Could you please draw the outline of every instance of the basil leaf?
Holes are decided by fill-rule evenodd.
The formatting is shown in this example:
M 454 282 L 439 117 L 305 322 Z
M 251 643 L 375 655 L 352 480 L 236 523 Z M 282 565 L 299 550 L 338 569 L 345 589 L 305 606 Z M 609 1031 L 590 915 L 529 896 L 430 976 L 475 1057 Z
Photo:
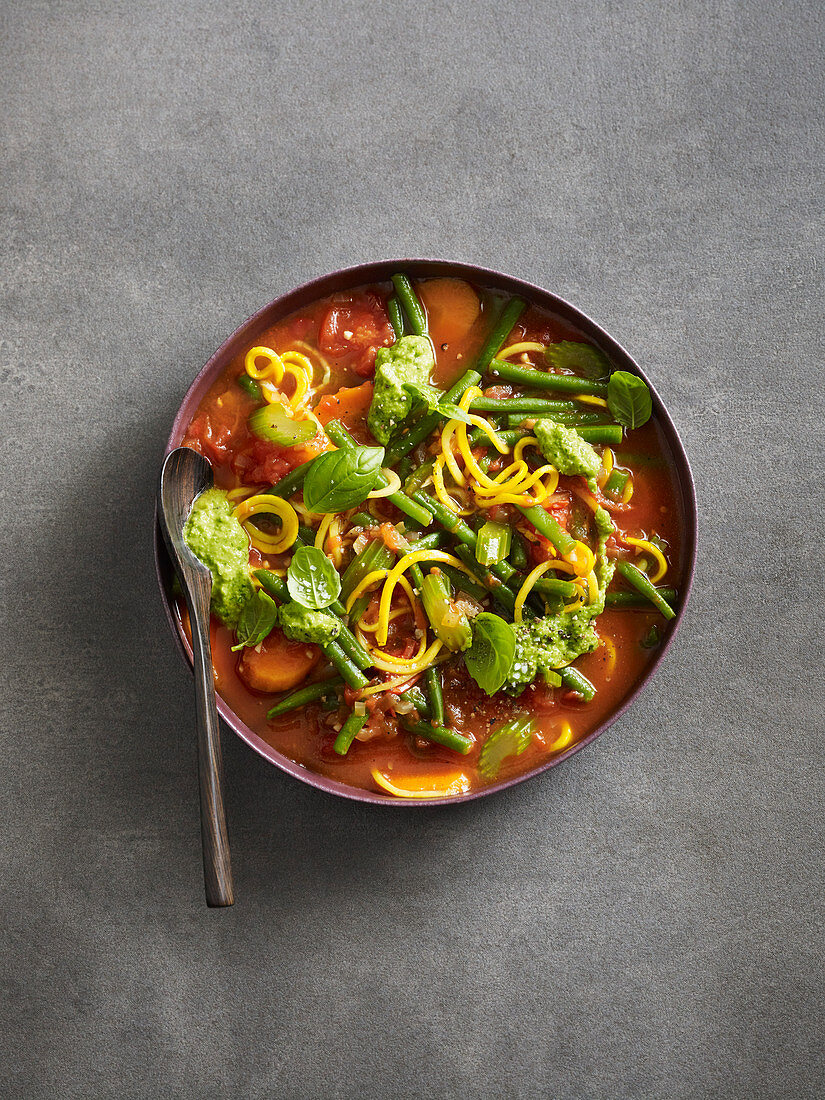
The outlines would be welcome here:
M 362 446 L 327 452 L 312 460 L 303 485 L 304 504 L 312 513 L 337 513 L 360 505 L 375 487 L 380 476 L 385 453 L 384 448 Z
M 275 627 L 278 616 L 278 609 L 276 604 L 268 594 L 259 589 L 245 604 L 241 613 L 236 629 L 237 644 L 231 647 L 233 652 L 246 647 L 254 647 L 264 640 Z
M 610 365 L 608 359 L 597 347 L 581 342 L 564 341 L 548 345 L 545 351 L 545 358 L 549 365 L 557 370 L 568 371 L 595 380 L 607 378 L 610 372 Z
M 437 413 L 447 419 L 455 419 L 472 426 L 472 421 L 469 414 L 454 404 L 443 400 L 443 394 L 432 386 L 422 385 L 415 383 L 406 383 L 403 388 L 425 406 L 428 412 Z
M 337 599 L 341 588 L 341 580 L 332 562 L 320 548 L 302 545 L 296 551 L 288 568 L 286 581 L 292 600 L 307 608 L 319 610 L 327 607 Z
M 488 612 L 482 612 L 473 620 L 473 639 L 471 647 L 464 654 L 465 663 L 471 675 L 476 682 L 488 695 L 492 695 L 501 688 L 511 670 L 515 651 L 515 638 L 512 627 L 498 615 Z
M 609 378 L 607 400 L 608 408 L 617 421 L 629 429 L 640 427 L 650 418 L 652 411 L 652 401 L 648 387 L 642 379 L 626 371 L 615 371 Z

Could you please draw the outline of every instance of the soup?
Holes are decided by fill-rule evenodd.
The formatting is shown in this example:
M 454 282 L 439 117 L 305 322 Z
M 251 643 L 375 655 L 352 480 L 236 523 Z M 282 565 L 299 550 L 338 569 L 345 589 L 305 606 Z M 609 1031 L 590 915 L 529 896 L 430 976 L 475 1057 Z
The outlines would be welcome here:
M 518 776 L 568 750 L 604 720 L 630 692 L 667 636 L 684 564 L 680 498 L 667 448 L 643 380 L 612 366 L 603 353 L 556 316 L 517 298 L 455 278 L 409 279 L 402 272 L 385 284 L 363 286 L 319 300 L 275 323 L 225 369 L 199 405 L 182 442 L 203 454 L 214 470 L 215 488 L 195 501 L 186 539 L 213 573 L 212 655 L 218 692 L 236 714 L 274 748 L 310 770 L 392 798 L 431 798 L 464 793 Z

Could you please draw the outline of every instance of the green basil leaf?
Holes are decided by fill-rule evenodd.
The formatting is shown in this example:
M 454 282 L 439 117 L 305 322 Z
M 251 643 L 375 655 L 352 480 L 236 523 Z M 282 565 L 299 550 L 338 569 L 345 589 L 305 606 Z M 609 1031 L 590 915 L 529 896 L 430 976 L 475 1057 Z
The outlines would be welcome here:
M 483 612 L 473 620 L 473 639 L 471 647 L 464 654 L 465 663 L 474 680 L 488 695 L 492 695 L 502 687 L 512 667 L 515 650 L 515 637 L 511 625 L 495 613 Z
M 314 422 L 310 420 L 295 420 L 286 411 L 285 407 L 280 402 L 267 404 L 250 415 L 248 422 L 250 430 L 258 437 L 284 447 L 293 446 L 304 443 L 315 437 L 318 430 Z
M 307 608 L 319 610 L 327 607 L 337 599 L 341 589 L 341 581 L 337 571 L 331 561 L 322 550 L 314 546 L 301 545 L 296 551 L 287 570 L 286 581 L 292 600 Z
M 581 342 L 563 341 L 558 343 L 548 345 L 545 350 L 545 359 L 552 368 L 561 371 L 571 371 L 576 374 L 594 380 L 600 380 L 608 377 L 610 370 L 610 364 L 606 356 L 598 349 L 591 345 Z
M 437 413 L 447 419 L 455 419 L 472 426 L 471 415 L 454 404 L 443 400 L 443 394 L 434 387 L 415 383 L 405 383 L 404 389 L 425 406 L 428 412 Z
M 640 427 L 650 418 L 652 411 L 652 400 L 648 387 L 642 379 L 626 371 L 615 371 L 609 378 L 607 400 L 608 408 L 617 421 L 629 429 Z
M 254 647 L 264 640 L 271 632 L 277 623 L 278 613 L 277 605 L 267 593 L 259 589 L 245 604 L 241 613 L 236 629 L 237 644 L 232 647 L 232 651 L 236 651 L 246 647 Z
M 362 446 L 326 452 L 312 461 L 303 485 L 304 504 L 312 513 L 338 513 L 362 504 L 376 485 L 380 476 L 385 453 L 384 448 Z

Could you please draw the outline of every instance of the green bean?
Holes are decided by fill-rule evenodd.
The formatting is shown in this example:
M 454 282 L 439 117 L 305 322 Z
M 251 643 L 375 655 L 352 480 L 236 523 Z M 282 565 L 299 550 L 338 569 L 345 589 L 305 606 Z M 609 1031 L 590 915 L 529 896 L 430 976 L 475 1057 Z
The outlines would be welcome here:
M 512 616 L 515 609 L 516 593 L 506 584 L 491 575 L 490 571 L 482 568 L 476 560 L 474 553 L 468 545 L 459 545 L 455 550 L 456 554 L 484 587 L 485 593 L 488 594 Z M 526 617 L 537 618 L 537 613 L 525 605 L 524 610 Z M 445 572 L 450 567 L 442 566 Z
M 519 531 L 513 529 L 512 545 L 509 557 L 511 563 L 515 569 L 524 571 L 527 567 L 529 562 L 526 541 Z
M 372 659 L 363 646 L 349 629 L 346 623 L 342 623 L 341 631 L 335 640 L 347 657 L 362 671 L 372 667 L 373 663 Z
M 487 589 L 480 584 L 477 584 L 463 572 L 450 565 L 443 563 L 439 563 L 438 568 L 449 578 L 454 588 L 471 596 L 478 601 L 482 600 L 489 594 Z
M 617 563 L 616 569 L 625 579 L 654 605 L 666 619 L 674 619 L 676 612 L 666 601 L 644 573 L 629 562 L 621 561 Z
M 592 683 L 581 673 L 575 668 L 569 666 L 559 670 L 560 677 L 564 686 L 582 696 L 584 700 L 589 702 L 596 695 L 596 689 Z
M 415 685 L 400 696 L 401 699 L 410 702 L 415 708 L 422 718 L 429 718 L 430 715 L 429 702 L 423 691 Z
M 470 547 L 475 552 L 478 537 L 474 531 L 457 516 L 439 502 L 421 492 L 415 492 L 411 498 L 429 510 L 437 522 L 462 543 Z M 514 576 L 516 571 L 509 562 L 503 561 L 490 567 L 493 574 L 505 582 Z
M 441 531 L 437 531 L 410 541 L 410 546 L 412 551 L 437 549 L 447 541 L 445 532 Z
M 391 280 L 408 319 L 413 333 L 418 336 L 427 336 L 427 328 L 426 313 L 407 276 L 400 274 L 392 275 Z
M 334 666 L 350 687 L 354 689 L 359 689 L 364 687 L 369 683 L 368 679 L 358 667 L 346 654 L 337 639 L 320 646 L 321 650 L 327 658 Z
M 267 495 L 277 496 L 286 499 L 295 494 L 302 486 L 312 461 L 315 460 L 311 460 L 296 467 L 282 479 L 267 490 Z
M 415 504 L 405 493 L 398 491 L 389 495 L 386 499 L 401 511 L 424 527 L 431 525 L 432 518 L 427 509 Z M 356 442 L 342 423 L 336 419 L 328 423 L 325 428 L 327 436 L 337 447 L 344 449 L 357 446 Z M 389 481 L 382 471 L 377 481 L 378 487 L 385 487 Z
M 366 713 L 361 714 L 351 711 L 336 738 L 333 747 L 335 752 L 341 755 L 346 755 L 351 745 L 357 734 L 367 722 L 368 716 Z
M 413 458 L 409 455 L 405 455 L 398 463 L 396 467 L 396 471 L 402 484 L 405 485 L 407 480 L 414 471 L 415 465 Z
M 299 524 L 297 540 L 308 546 L 313 545 L 316 537 L 317 532 L 312 528 L 303 524 Z
M 263 399 L 263 395 L 259 383 L 244 372 L 237 379 L 238 385 L 252 398 L 259 401 Z
M 605 607 L 632 609 L 639 608 L 647 608 L 649 600 L 636 591 L 612 591 L 607 593 L 605 600 Z M 675 603 L 678 595 L 677 590 L 671 587 L 656 588 L 660 598 L 671 604 Z
M 254 575 L 259 581 L 267 593 L 279 602 L 284 603 L 290 602 L 291 597 L 285 580 L 269 570 L 263 569 L 254 570 Z
M 490 365 L 490 373 L 505 380 L 525 387 L 571 393 L 600 396 L 605 397 L 607 393 L 607 383 L 590 381 L 571 375 L 563 375 L 518 365 L 504 360 L 494 359 Z
M 426 740 L 437 743 L 465 755 L 470 752 L 473 744 L 472 740 L 448 728 L 431 725 L 427 722 L 413 722 L 402 718 L 402 723 L 408 731 Z
M 496 434 L 503 443 L 511 447 L 521 439 L 531 434 L 527 429 L 509 429 L 507 430 L 497 431 Z M 477 428 L 468 433 L 468 441 L 471 447 L 480 446 L 493 446 L 488 434 L 482 428 Z
M 515 413 L 507 417 L 509 428 L 518 428 L 527 420 L 533 420 L 547 417 L 565 426 L 574 428 L 578 430 L 583 427 L 599 427 L 604 425 L 604 414 L 597 412 L 584 412 L 580 406 L 575 408 L 545 411 L 531 416 L 525 413 Z
M 559 578 L 549 577 L 541 577 L 534 583 L 534 590 L 540 594 L 553 598 L 571 599 L 579 591 L 573 582 L 565 581 Z
M 498 353 L 527 304 L 521 299 L 515 296 L 502 309 L 486 341 L 478 355 L 473 368 L 482 375 L 487 371 L 494 357 Z
M 380 521 L 367 512 L 359 511 L 354 514 L 350 519 L 350 525 L 354 527 L 357 526 L 368 528 L 380 525 Z
M 561 555 L 565 555 L 573 549 L 576 540 L 572 538 L 544 508 L 535 505 L 528 508 L 517 506 L 520 512 L 540 534 L 544 535 Z
M 552 417 L 556 414 L 578 414 L 581 407 L 571 403 L 536 397 L 519 397 L 499 398 L 487 397 L 480 395 L 471 400 L 469 407 L 472 411 L 507 415 L 516 414 Z
M 344 684 L 341 677 L 337 676 L 310 684 L 291 693 L 283 698 L 270 709 L 267 714 L 268 719 L 272 719 L 299 707 L 304 706 L 334 692 Z
M 602 491 L 604 495 L 616 498 L 621 497 L 625 489 L 630 478 L 630 474 L 623 470 L 618 469 L 614 467 L 610 473 L 602 488 Z
M 426 670 L 424 677 L 430 706 L 430 718 L 435 726 L 444 726 L 444 704 L 440 669 L 432 666 Z
M 404 336 L 404 322 L 403 313 L 398 298 L 394 295 L 387 300 L 387 312 L 397 340 Z
M 599 424 L 595 425 L 584 425 L 576 428 L 579 435 L 586 441 L 592 444 L 601 444 L 613 447 L 621 444 L 623 437 L 623 427 L 618 424 Z
M 408 494 L 421 488 L 431 475 L 435 465 L 435 460 L 430 460 L 423 463 L 411 472 L 405 480 L 403 484 L 404 492 Z

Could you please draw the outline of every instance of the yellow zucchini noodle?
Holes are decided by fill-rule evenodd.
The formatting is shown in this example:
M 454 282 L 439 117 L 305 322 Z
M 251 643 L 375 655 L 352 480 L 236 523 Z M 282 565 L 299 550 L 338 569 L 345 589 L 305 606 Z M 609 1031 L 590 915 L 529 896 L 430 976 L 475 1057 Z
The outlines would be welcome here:
M 234 510 L 233 515 L 243 526 L 250 538 L 252 545 L 263 553 L 280 553 L 290 548 L 296 541 L 299 525 L 296 511 L 288 501 L 268 495 L 255 495 L 241 502 Z M 276 535 L 263 532 L 249 521 L 254 515 L 275 515 L 282 522 L 281 531 Z

